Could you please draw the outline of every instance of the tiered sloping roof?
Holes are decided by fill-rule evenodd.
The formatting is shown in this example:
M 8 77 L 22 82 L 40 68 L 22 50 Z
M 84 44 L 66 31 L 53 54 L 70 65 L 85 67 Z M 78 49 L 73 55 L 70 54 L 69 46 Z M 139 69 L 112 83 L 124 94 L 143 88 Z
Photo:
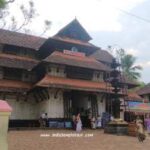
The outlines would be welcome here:
M 145 86 L 137 91 L 137 92 L 139 95 L 143 95 L 150 94 L 150 84 L 149 84 Z
M 99 61 L 105 62 L 112 63 L 113 58 L 114 58 L 110 53 L 105 50 L 100 49 L 96 51 L 92 54 L 89 56 L 93 57 Z
M 134 101 L 142 101 L 143 103 L 143 98 L 140 96 L 135 92 L 129 92 L 128 95 L 127 100 Z
M 40 62 L 36 60 L 31 58 L 21 56 L 6 54 L 2 54 L 1 52 L 0 57 L 0 66 L 4 67 L 17 68 L 29 70 L 33 70 L 31 69 L 39 63 Z
M 105 71 L 110 71 L 110 69 L 106 66 L 96 60 L 96 59 L 85 56 L 84 57 L 78 56 L 74 56 L 66 54 L 61 52 L 56 51 L 51 54 L 51 55 L 44 59 L 45 62 L 54 63 L 66 65 L 71 66 L 81 67 L 86 68 Z
M 75 19 L 72 21 L 67 25 L 59 31 L 58 32 L 56 35 L 57 36 L 63 37 L 67 37 L 72 39 L 76 39 L 81 41 L 85 41 L 87 42 L 92 39 L 88 33 L 82 26 L 77 19 Z
M 47 75 L 43 78 L 43 79 L 36 84 L 36 86 L 47 87 L 51 87 L 69 89 L 73 89 L 85 91 L 99 91 L 99 92 L 101 91 L 106 92 L 107 86 L 105 82 L 97 82 L 84 80 L 76 79 L 71 79 L 60 77 L 53 76 Z
M 97 48 L 99 48 L 89 42 L 85 41 L 82 41 L 80 40 L 67 37 L 61 37 L 57 35 L 58 36 L 54 36 L 50 38 L 50 39 L 64 42 L 69 43 L 80 45 L 91 47 L 94 48 L 92 47 Z
M 30 35 L 17 32 L 7 30 L 1 29 L 0 30 L 0 43 L 11 45 L 15 45 L 16 46 L 29 48 L 34 50 L 38 50 L 41 45 L 46 41 L 46 39 L 41 37 Z
M 32 84 L 31 84 L 27 82 L 20 81 L 16 80 L 11 80 L 1 79 L 0 82 L 0 91 L 13 91 L 18 92 L 23 90 L 24 91 L 28 91 L 32 88 Z

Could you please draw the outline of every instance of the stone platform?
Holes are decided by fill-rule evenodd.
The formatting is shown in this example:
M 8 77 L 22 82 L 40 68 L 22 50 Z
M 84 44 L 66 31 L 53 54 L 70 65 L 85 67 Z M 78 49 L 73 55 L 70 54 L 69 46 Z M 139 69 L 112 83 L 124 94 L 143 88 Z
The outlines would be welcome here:
M 128 123 L 124 121 L 121 119 L 115 119 L 109 123 L 108 124 L 105 128 L 104 131 L 104 133 L 114 134 L 119 135 L 128 135 Z

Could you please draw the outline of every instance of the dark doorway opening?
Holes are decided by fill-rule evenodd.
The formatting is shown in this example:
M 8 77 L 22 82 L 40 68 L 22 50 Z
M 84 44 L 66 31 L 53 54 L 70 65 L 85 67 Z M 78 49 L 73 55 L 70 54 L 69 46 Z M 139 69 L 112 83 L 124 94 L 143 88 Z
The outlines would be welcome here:
M 77 115 L 79 113 L 81 114 L 81 118 L 83 126 L 84 127 L 90 127 L 90 116 L 92 116 L 97 117 L 98 113 L 98 107 L 96 95 L 93 94 L 88 92 L 75 91 L 73 90 L 74 91 L 65 92 L 64 95 L 64 115 L 65 119 L 72 119 L 73 114 L 74 115 Z

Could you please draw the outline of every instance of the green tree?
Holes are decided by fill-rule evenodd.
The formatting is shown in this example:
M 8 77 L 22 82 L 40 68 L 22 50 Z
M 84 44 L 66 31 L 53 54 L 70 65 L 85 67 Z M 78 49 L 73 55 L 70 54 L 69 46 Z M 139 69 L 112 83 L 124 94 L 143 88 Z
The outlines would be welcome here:
M 135 65 L 136 60 L 136 56 L 135 58 L 134 56 L 130 54 L 126 54 L 125 50 L 123 49 L 118 49 L 120 50 L 116 50 L 118 51 L 116 52 L 121 64 L 121 68 L 123 73 L 126 77 L 132 81 L 136 81 L 135 80 L 137 81 L 141 76 L 140 72 L 138 72 L 142 70 L 142 67 L 138 65 Z
M 5 0 L 0 0 L 0 8 L 4 8 L 5 6 Z
M 0 0 L 0 28 L 6 29 L 19 32 L 22 31 L 20 32 L 30 33 L 31 35 L 31 31 L 29 25 L 33 22 L 34 18 L 38 17 L 38 14 L 35 8 L 34 4 L 35 3 L 31 0 L 28 2 L 28 6 L 20 5 L 20 12 L 24 18 L 20 24 L 20 21 L 14 15 L 9 12 L 9 7 L 10 3 L 12 3 L 16 0 Z M 49 30 L 51 25 L 51 21 L 47 20 L 44 21 L 44 25 L 43 32 L 39 35 L 41 36 Z
M 8 3 L 11 3 L 15 1 L 16 0 L 0 0 L 0 8 L 4 8 Z

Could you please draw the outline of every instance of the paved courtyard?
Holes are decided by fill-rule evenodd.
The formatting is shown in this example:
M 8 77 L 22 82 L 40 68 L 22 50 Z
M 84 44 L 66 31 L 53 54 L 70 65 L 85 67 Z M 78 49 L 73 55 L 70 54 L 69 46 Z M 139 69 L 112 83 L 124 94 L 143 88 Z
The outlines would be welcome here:
M 139 143 L 137 139 L 138 138 L 126 136 L 118 136 L 106 134 L 103 133 L 103 130 L 85 130 L 78 134 L 74 131 L 70 130 L 32 130 L 30 131 L 9 131 L 8 135 L 9 149 L 10 150 L 148 150 L 150 147 L 150 140 L 149 136 L 144 142 L 145 143 Z

